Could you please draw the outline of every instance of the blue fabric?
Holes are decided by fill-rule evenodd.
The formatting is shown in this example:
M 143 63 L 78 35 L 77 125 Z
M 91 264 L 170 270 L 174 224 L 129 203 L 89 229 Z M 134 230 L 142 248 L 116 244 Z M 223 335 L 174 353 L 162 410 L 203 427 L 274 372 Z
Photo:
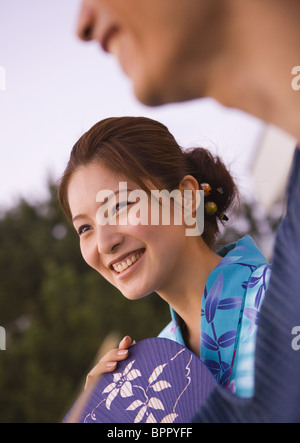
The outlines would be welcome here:
M 241 240 L 222 249 L 219 253 L 223 258 L 219 264 L 208 277 L 205 290 L 202 298 L 201 313 L 201 337 L 200 356 L 202 361 L 210 370 L 218 383 L 242 397 L 249 397 L 253 395 L 254 385 L 254 361 L 257 321 L 260 309 L 267 287 L 270 275 L 270 268 L 266 259 L 257 247 L 251 237 L 247 236 Z M 184 345 L 184 341 L 181 326 L 182 321 L 170 307 L 172 320 L 159 336 L 173 340 L 180 344 Z
M 294 328 L 300 325 L 300 160 L 300 151 L 296 150 L 293 169 L 290 180 L 288 194 L 287 213 L 278 230 L 275 245 L 270 283 L 263 304 L 258 324 L 255 366 L 255 391 L 253 397 L 247 400 L 241 399 L 220 387 L 216 388 L 209 398 L 200 409 L 195 418 L 194 422 L 224 422 L 289 423 L 300 422 L 300 351 L 295 350 L 292 345 Z

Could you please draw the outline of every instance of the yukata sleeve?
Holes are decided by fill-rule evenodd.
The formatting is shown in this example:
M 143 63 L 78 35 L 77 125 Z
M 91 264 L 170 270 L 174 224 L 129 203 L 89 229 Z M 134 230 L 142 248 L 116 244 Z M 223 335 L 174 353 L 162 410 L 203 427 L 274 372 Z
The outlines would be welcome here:
M 234 379 L 232 382 L 234 389 L 234 393 L 238 396 L 244 398 L 249 398 L 253 396 L 254 392 L 254 380 L 255 358 L 255 354 L 257 330 L 258 321 L 262 304 L 268 287 L 271 273 L 271 269 L 269 265 L 262 265 L 254 271 L 248 283 L 247 288 L 241 321 L 239 337 L 239 342 L 237 348 L 233 371 L 234 375 Z
M 300 377 L 299 373 L 300 361 L 300 352 L 293 349 L 292 344 L 293 337 L 292 332 L 294 327 L 300 324 L 300 274 L 299 270 L 300 256 L 300 225 L 299 221 L 300 201 L 300 150 L 296 149 L 294 166 L 289 185 L 287 213 L 277 232 L 270 282 L 261 311 L 258 325 L 255 364 L 255 390 L 252 399 L 241 399 L 224 389 L 216 388 L 199 410 L 193 421 L 198 422 L 235 423 L 239 422 L 248 423 L 300 423 Z

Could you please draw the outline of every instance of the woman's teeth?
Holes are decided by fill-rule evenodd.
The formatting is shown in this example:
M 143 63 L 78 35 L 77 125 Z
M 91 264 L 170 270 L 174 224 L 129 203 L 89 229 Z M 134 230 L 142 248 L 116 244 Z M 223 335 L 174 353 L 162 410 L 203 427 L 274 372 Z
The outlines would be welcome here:
M 143 252 L 141 252 L 137 254 L 132 254 L 130 257 L 119 263 L 114 264 L 113 267 L 116 272 L 120 273 L 125 270 L 129 267 L 133 265 L 143 254 Z

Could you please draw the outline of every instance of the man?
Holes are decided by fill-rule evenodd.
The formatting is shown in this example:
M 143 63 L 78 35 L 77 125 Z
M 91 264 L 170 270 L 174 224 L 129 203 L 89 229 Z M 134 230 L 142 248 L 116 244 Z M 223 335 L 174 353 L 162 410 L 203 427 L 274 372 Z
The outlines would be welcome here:
M 299 27 L 300 5 L 298 0 L 254 0 L 248 1 L 230 0 L 83 0 L 78 26 L 78 35 L 85 40 L 97 40 L 105 51 L 113 53 L 117 57 L 122 68 L 132 80 L 136 96 L 142 102 L 148 105 L 157 105 L 208 96 L 215 98 L 224 105 L 241 109 L 278 126 L 300 139 L 300 127 L 296 117 L 300 109 L 299 95 L 292 87 L 292 69 L 300 64 L 299 55 L 300 28 Z
M 83 0 L 78 26 L 78 35 L 85 40 L 97 40 L 105 51 L 110 52 L 117 57 L 122 68 L 132 80 L 136 96 L 143 103 L 151 106 L 209 96 L 214 98 L 224 105 L 241 109 L 282 128 L 300 140 L 300 92 L 297 87 L 300 39 L 300 0 Z M 300 225 L 298 221 L 300 210 L 300 153 L 297 149 L 290 183 L 287 215 L 279 230 L 276 242 L 270 286 L 260 316 L 257 339 L 255 393 L 251 400 L 243 400 L 218 387 L 197 414 L 196 421 L 253 422 L 271 422 L 300 421 L 300 353 L 292 345 L 294 332 L 300 324 Z

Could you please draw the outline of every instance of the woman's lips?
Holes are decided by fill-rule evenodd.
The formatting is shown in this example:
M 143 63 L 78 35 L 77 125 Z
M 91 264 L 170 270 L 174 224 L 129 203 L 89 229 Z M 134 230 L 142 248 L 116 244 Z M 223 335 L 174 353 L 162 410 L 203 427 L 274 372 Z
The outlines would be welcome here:
M 137 262 L 138 262 L 143 255 L 145 251 L 145 249 L 140 249 L 129 254 L 121 260 L 111 265 L 112 268 L 119 274 L 123 273 L 126 270 L 132 266 Z

